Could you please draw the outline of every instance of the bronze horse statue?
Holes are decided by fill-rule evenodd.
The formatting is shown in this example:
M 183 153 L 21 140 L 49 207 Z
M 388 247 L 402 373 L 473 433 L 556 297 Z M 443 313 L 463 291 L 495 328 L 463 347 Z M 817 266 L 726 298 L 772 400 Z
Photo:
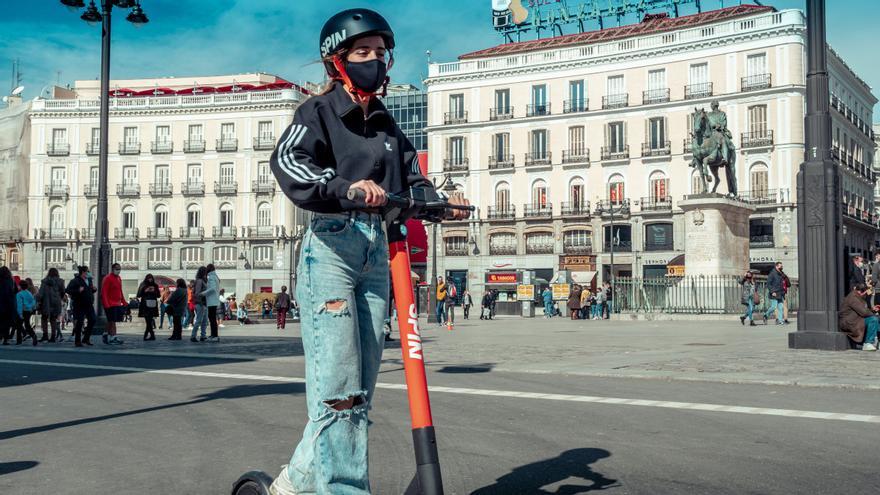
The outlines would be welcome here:
M 712 182 L 714 176 L 714 185 L 711 192 L 715 194 L 720 182 L 718 168 L 725 167 L 726 177 L 728 188 L 728 196 L 736 197 L 738 192 L 735 169 L 736 154 L 732 144 L 728 142 L 726 147 L 727 153 L 723 153 L 724 143 L 727 138 L 724 129 L 714 129 L 710 124 L 709 117 L 705 109 L 695 109 L 693 116 L 693 124 L 691 150 L 693 154 L 693 159 L 690 166 L 700 171 L 700 175 L 704 191 L 708 191 L 708 182 Z M 708 175 L 711 170 L 712 176 Z

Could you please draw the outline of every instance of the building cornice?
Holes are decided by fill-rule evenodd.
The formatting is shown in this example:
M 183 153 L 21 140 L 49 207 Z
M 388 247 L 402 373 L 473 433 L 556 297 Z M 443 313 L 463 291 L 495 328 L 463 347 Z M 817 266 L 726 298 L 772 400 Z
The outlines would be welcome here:
M 285 103 L 257 104 L 230 106 L 198 107 L 181 107 L 146 109 L 128 110 L 110 110 L 110 117 L 160 116 L 179 115 L 208 114 L 239 112 L 243 113 L 257 111 L 288 110 L 295 110 L 301 102 L 283 102 Z M 84 110 L 45 110 L 41 111 L 31 112 L 30 117 L 32 121 L 45 120 L 63 118 L 98 118 L 100 111 Z

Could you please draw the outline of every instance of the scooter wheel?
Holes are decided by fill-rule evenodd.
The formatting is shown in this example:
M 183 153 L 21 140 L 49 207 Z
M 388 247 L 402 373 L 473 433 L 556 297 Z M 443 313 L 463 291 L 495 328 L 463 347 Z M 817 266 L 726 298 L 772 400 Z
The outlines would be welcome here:
M 243 475 L 234 483 L 233 488 L 232 495 L 269 495 L 269 488 L 273 482 L 273 478 L 265 472 L 257 471 L 251 471 Z

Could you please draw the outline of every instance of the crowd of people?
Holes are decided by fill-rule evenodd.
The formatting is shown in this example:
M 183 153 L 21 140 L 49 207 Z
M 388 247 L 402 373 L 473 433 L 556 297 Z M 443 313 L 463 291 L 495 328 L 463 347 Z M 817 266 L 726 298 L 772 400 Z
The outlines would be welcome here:
M 614 310 L 614 292 L 610 282 L 604 282 L 601 287 L 594 289 L 576 284 L 572 285 L 565 303 L 566 316 L 573 320 L 595 320 L 610 319 L 610 315 Z M 552 290 L 549 286 L 544 288 L 541 294 L 545 319 L 563 315 L 554 299 Z

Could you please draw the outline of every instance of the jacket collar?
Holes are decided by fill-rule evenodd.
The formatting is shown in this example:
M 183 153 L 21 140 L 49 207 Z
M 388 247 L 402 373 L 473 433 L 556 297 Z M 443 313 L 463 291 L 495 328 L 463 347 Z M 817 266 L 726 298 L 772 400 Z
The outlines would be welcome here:
M 354 102 L 342 83 L 336 82 L 327 96 L 334 111 L 341 119 L 353 118 L 354 116 L 363 117 L 363 113 L 361 108 L 358 104 Z M 373 97 L 369 103 L 367 120 L 375 118 L 383 118 L 387 119 L 389 115 L 383 103 L 377 97 Z

